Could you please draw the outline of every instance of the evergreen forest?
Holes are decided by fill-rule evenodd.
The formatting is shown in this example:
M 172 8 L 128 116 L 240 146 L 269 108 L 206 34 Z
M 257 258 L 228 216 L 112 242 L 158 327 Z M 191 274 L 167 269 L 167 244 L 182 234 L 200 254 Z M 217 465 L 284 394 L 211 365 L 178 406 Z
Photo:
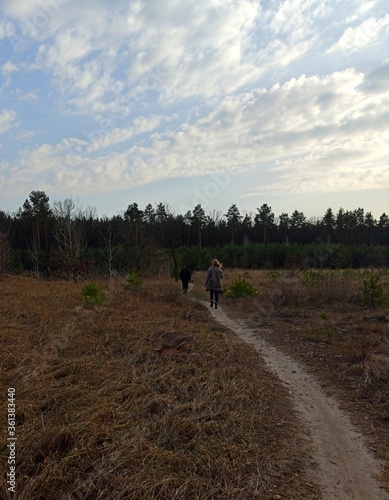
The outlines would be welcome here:
M 134 269 L 147 275 L 157 275 L 162 270 L 168 270 L 174 277 L 184 263 L 192 270 L 205 270 L 213 258 L 218 258 L 226 268 L 237 267 L 246 269 L 305 268 L 312 267 L 337 269 L 376 267 L 389 267 L 389 216 L 384 213 L 377 220 L 362 208 L 351 210 L 339 209 L 336 214 L 329 207 L 322 217 L 307 220 L 303 213 L 296 209 L 290 214 L 275 215 L 269 205 L 263 203 L 254 214 L 242 213 L 234 203 L 223 213 L 214 211 L 206 214 L 200 203 L 184 214 L 176 214 L 163 202 L 140 207 L 135 203 L 130 204 L 123 212 L 111 217 L 98 217 L 95 208 L 83 208 L 71 198 L 51 203 L 45 191 L 32 191 L 16 213 L 10 214 L 0 209 L 0 273 L 30 273 L 42 278 L 65 279 L 84 277 L 122 275 Z

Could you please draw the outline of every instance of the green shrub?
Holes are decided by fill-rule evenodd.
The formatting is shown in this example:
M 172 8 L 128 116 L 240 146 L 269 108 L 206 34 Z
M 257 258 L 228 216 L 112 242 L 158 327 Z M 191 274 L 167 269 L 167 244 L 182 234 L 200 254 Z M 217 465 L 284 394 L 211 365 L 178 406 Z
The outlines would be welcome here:
M 90 283 L 92 284 L 85 285 L 82 290 L 81 293 L 83 297 L 86 304 L 94 306 L 103 304 L 105 300 L 105 296 L 102 290 L 101 286 L 95 283 Z
M 274 270 L 276 269 L 267 271 L 266 275 L 269 280 L 273 282 L 277 282 L 280 278 L 281 277 L 281 273 L 280 270 Z
M 236 280 L 231 283 L 227 288 L 226 286 L 225 295 L 230 298 L 245 297 L 249 297 L 257 295 L 258 291 L 249 283 L 243 279 L 244 280 Z
M 129 272 L 129 273 L 126 278 L 126 282 L 121 286 L 126 290 L 133 291 L 139 291 L 143 285 L 143 281 L 138 271 L 134 268 Z
M 300 282 L 304 284 L 313 284 L 317 283 L 323 278 L 323 274 L 319 271 L 313 269 L 309 269 L 300 274 L 299 277 Z
M 379 305 L 385 305 L 386 301 L 385 294 L 379 276 L 372 274 L 367 278 L 363 282 L 363 284 L 360 290 L 360 302 L 363 307 L 375 307 Z

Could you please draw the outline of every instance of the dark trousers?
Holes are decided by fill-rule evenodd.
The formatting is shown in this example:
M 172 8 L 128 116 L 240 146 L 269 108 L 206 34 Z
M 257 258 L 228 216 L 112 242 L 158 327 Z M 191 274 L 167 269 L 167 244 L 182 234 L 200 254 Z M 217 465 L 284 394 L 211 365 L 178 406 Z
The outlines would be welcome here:
M 213 303 L 218 304 L 219 292 L 215 290 L 210 290 L 210 302 Z
M 188 289 L 188 281 L 182 281 L 182 288 L 184 293 L 187 293 Z

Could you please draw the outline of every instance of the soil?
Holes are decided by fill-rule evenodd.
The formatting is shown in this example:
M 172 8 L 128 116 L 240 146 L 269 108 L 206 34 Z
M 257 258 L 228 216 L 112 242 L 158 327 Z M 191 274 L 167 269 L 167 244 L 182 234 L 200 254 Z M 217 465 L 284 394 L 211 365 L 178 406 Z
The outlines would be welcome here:
M 212 309 L 204 302 L 216 320 L 233 331 L 244 341 L 252 345 L 263 357 L 270 372 L 276 375 L 288 389 L 300 418 L 302 436 L 308 450 L 305 477 L 321 486 L 322 497 L 328 500 L 380 500 L 389 499 L 389 495 L 379 479 L 384 470 L 384 464 L 373 455 L 375 451 L 366 440 L 366 435 L 362 434 L 349 415 L 341 407 L 341 403 L 334 392 L 334 398 L 330 393 L 333 388 L 322 384 L 322 379 L 315 376 L 315 367 L 323 357 L 318 358 L 316 353 L 312 353 L 310 367 L 297 354 L 296 344 L 292 349 L 287 347 L 289 339 L 286 335 L 281 338 L 276 333 L 274 325 L 262 323 L 259 327 L 254 325 L 252 320 L 233 319 L 227 315 L 224 308 Z M 320 346 L 319 351 L 324 351 L 327 347 L 325 343 Z

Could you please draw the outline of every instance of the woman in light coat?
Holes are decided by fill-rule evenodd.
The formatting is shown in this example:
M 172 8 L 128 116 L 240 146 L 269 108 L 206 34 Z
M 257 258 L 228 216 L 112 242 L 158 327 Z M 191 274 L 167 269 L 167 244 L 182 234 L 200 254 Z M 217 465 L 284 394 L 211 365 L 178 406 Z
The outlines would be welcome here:
M 214 304 L 216 309 L 218 306 L 219 292 L 222 292 L 223 288 L 222 283 L 222 274 L 221 265 L 217 259 L 212 260 L 212 266 L 208 269 L 206 278 L 205 283 L 206 290 L 210 292 L 210 307 L 213 307 Z

